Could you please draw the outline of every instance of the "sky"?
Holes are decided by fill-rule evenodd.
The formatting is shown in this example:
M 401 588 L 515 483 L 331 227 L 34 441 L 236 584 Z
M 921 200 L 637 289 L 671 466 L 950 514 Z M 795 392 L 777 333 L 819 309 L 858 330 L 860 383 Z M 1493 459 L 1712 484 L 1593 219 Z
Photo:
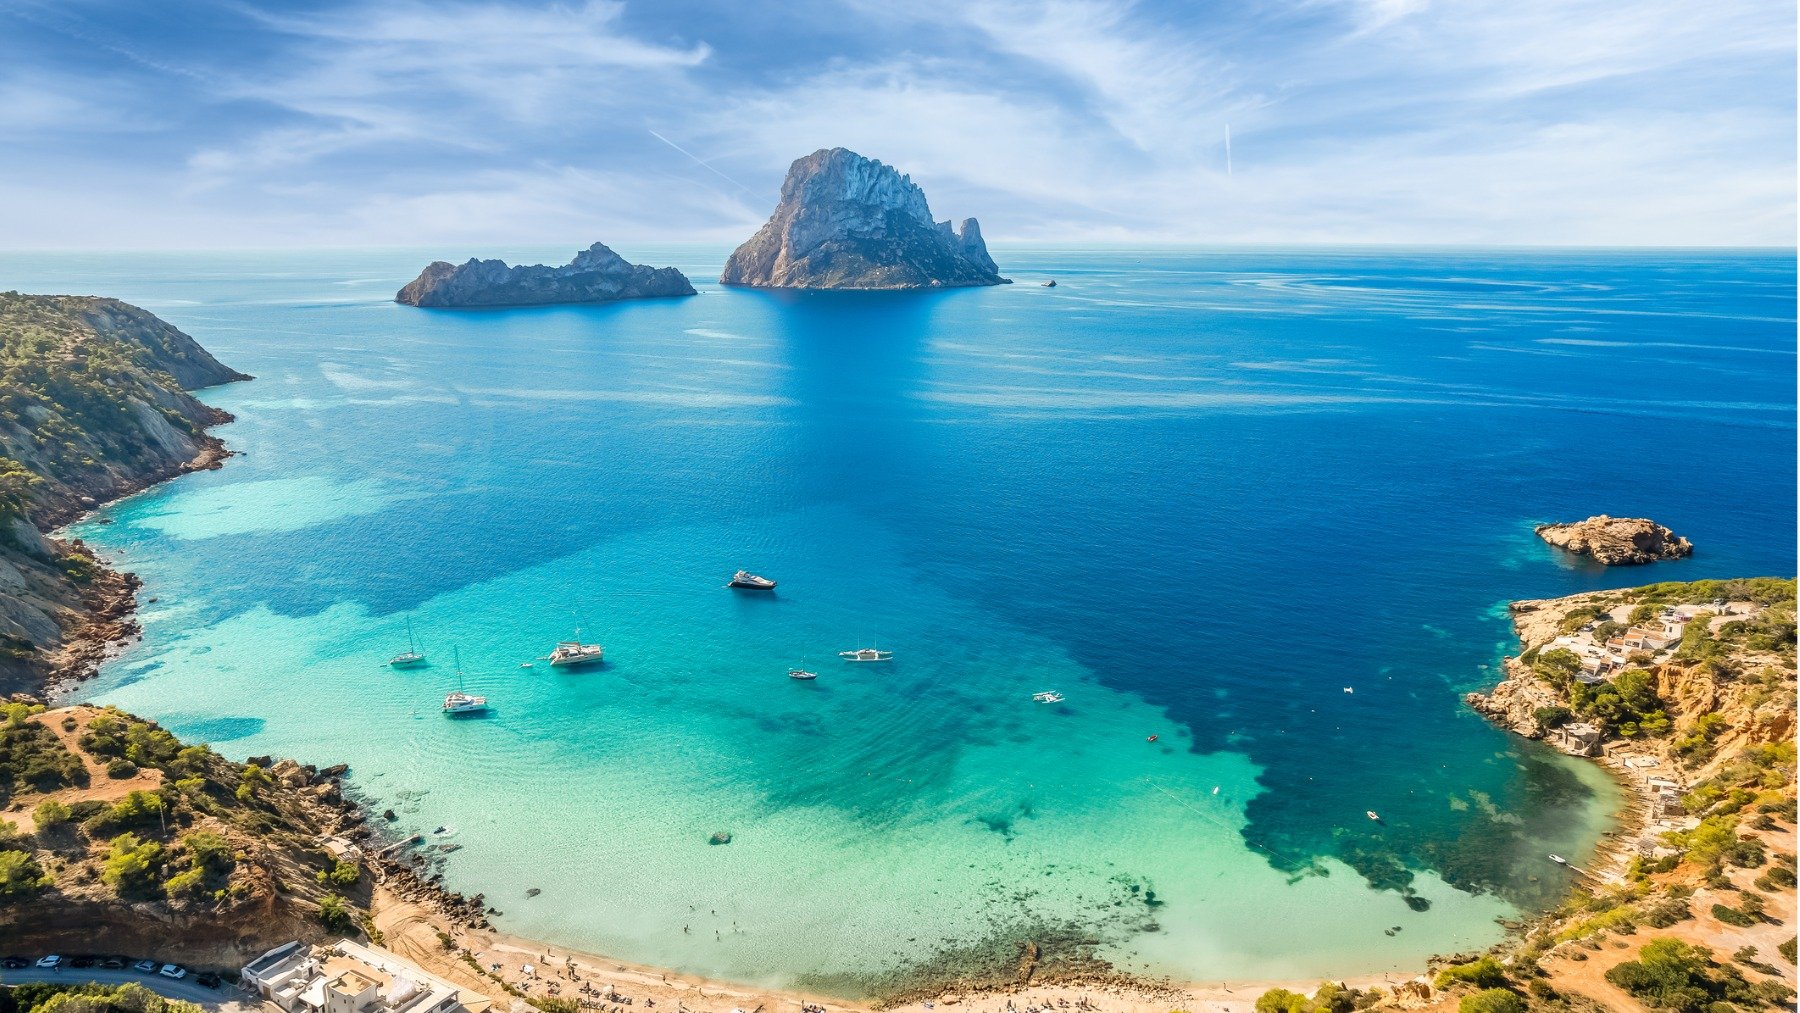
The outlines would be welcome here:
M 818 148 L 843 145 L 912 174 L 940 219 L 978 216 L 991 243 L 1793 245 L 1795 234 L 1795 8 L 1791 0 L 844 0 L 432 0 L 367 3 L 230 0 L 0 0 L 0 249 L 435 246 L 454 260 L 496 244 L 737 243 L 768 217 L 789 162 Z

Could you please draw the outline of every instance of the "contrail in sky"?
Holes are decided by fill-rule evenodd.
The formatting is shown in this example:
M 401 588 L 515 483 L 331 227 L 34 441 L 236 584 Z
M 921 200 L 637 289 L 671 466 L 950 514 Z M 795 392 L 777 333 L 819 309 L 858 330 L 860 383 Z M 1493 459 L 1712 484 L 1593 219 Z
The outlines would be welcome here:
M 734 179 L 719 171 L 705 160 L 700 158 L 656 131 L 652 129 L 647 131 L 668 146 L 688 157 L 704 168 L 735 186 L 746 194 L 758 200 L 766 200 L 767 198 L 758 194 Z

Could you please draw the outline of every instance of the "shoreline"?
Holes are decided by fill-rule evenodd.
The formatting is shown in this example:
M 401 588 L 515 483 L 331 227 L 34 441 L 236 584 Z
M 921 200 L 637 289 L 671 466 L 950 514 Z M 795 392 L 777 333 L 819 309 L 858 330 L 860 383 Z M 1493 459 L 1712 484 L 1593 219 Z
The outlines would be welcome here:
M 90 587 L 81 591 L 82 609 L 63 631 L 63 644 L 38 690 L 50 706 L 60 706 L 77 686 L 98 674 L 100 666 L 117 655 L 143 632 L 136 618 L 142 581 L 134 572 L 119 567 L 114 559 L 97 554 L 83 539 L 66 537 L 65 531 L 124 501 L 192 473 L 222 469 L 226 460 L 238 455 L 210 430 L 237 420 L 231 413 L 208 405 L 215 416 L 199 434 L 200 450 L 194 457 L 176 467 L 155 470 L 130 479 L 115 495 L 96 503 L 51 512 L 48 526 L 39 531 L 63 552 L 78 550 L 90 556 L 98 566 Z
M 849 999 L 787 986 L 764 986 L 687 973 L 523 938 L 492 928 L 455 927 L 450 933 L 455 948 L 445 949 L 432 907 L 397 893 L 384 882 L 377 885 L 371 903 L 372 918 L 388 948 L 427 969 L 502 1002 L 509 998 L 570 998 L 654 1009 L 669 1006 L 683 1013 L 756 1013 L 869 1013 L 874 1010 L 927 1013 L 940 1006 L 955 1006 L 976 1013 L 1005 1013 L 1007 1009 L 1072 1008 L 1124 1013 L 1168 1013 L 1170 1009 L 1212 1013 L 1249 1013 L 1259 995 L 1278 987 L 1309 994 L 1326 980 L 1357 989 L 1376 988 L 1391 996 L 1398 985 L 1422 997 L 1432 994 L 1420 974 L 1408 977 L 1394 973 L 1297 979 L 1176 983 L 1134 979 L 1122 974 L 1092 978 L 1021 983 L 1015 986 L 947 984 L 927 997 Z

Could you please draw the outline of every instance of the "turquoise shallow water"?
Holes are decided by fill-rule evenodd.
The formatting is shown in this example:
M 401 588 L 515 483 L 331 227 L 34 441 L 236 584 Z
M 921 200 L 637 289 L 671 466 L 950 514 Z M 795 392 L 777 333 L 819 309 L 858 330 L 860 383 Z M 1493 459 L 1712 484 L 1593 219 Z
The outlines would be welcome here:
M 159 312 L 256 380 L 205 394 L 240 420 L 220 432 L 242 457 L 111 508 L 79 532 L 145 576 L 145 639 L 83 690 L 238 756 L 269 752 L 353 765 L 356 788 L 411 829 L 456 828 L 444 871 L 454 889 L 486 892 L 511 932 L 692 971 L 860 993 L 935 958 L 1018 937 L 1085 933 L 1122 966 L 1192 978 L 1296 977 L 1393 968 L 1498 937 L 1495 919 L 1550 902 L 1562 887 L 1544 853 L 1586 854 L 1617 800 L 1596 770 L 1494 732 L 1459 705 L 1510 643 L 1503 602 L 1662 579 L 1793 572 L 1793 262 L 1788 254 L 1033 250 L 1001 257 L 1020 285 L 955 293 L 777 295 L 716 289 L 683 301 L 466 313 L 420 311 L 385 301 L 431 255 L 418 252 L 0 257 L 0 284 L 121 296 Z M 1557 558 L 1531 535 L 1532 523 L 1599 512 L 1653 515 L 1700 545 L 1695 559 L 1644 571 L 1594 571 Z M 606 644 L 608 664 L 582 675 L 520 666 L 578 627 Z M 442 719 L 452 646 L 497 713 L 480 722 Z M 724 249 L 621 250 L 715 278 Z M 434 664 L 423 671 L 387 670 L 410 618 Z M 740 565 L 781 579 L 776 596 L 738 596 L 720 585 Z M 875 640 L 897 653 L 892 666 L 843 666 L 833 652 Z M 801 660 L 823 673 L 810 685 L 784 677 Z M 564 251 L 487 251 L 559 262 Z M 1032 704 L 1039 689 L 1065 692 L 1062 706 Z

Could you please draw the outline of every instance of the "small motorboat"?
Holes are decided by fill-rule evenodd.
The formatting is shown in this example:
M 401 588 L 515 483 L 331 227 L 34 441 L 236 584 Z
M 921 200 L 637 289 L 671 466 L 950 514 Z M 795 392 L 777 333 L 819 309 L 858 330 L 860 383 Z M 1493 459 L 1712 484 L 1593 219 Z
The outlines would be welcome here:
M 1343 687 L 1343 692 L 1346 694 L 1353 694 L 1354 692 L 1353 687 Z
M 802 668 L 795 668 L 789 670 L 787 674 L 790 679 L 801 680 L 813 680 L 818 677 L 816 672 L 808 671 Z
M 1053 691 L 1045 691 L 1032 694 L 1033 701 L 1044 704 L 1051 704 L 1063 702 L 1065 698 L 1063 694 Z
M 1365 813 L 1368 819 L 1372 821 L 1381 822 L 1381 818 L 1374 810 L 1370 810 Z
M 1559 855 L 1553 853 L 1548 855 L 1548 858 L 1553 862 L 1557 864 L 1566 866 L 1568 863 L 1566 859 Z
M 1152 743 L 1157 742 L 1159 737 L 1157 734 L 1152 734 L 1147 737 L 1146 741 Z
M 891 661 L 893 657 L 893 652 L 881 650 L 876 648 L 864 648 L 849 651 L 839 652 L 839 657 L 847 661 L 862 663 Z
M 777 585 L 776 581 L 753 574 L 743 570 L 739 570 L 735 573 L 727 586 L 734 589 L 753 590 L 773 590 Z

